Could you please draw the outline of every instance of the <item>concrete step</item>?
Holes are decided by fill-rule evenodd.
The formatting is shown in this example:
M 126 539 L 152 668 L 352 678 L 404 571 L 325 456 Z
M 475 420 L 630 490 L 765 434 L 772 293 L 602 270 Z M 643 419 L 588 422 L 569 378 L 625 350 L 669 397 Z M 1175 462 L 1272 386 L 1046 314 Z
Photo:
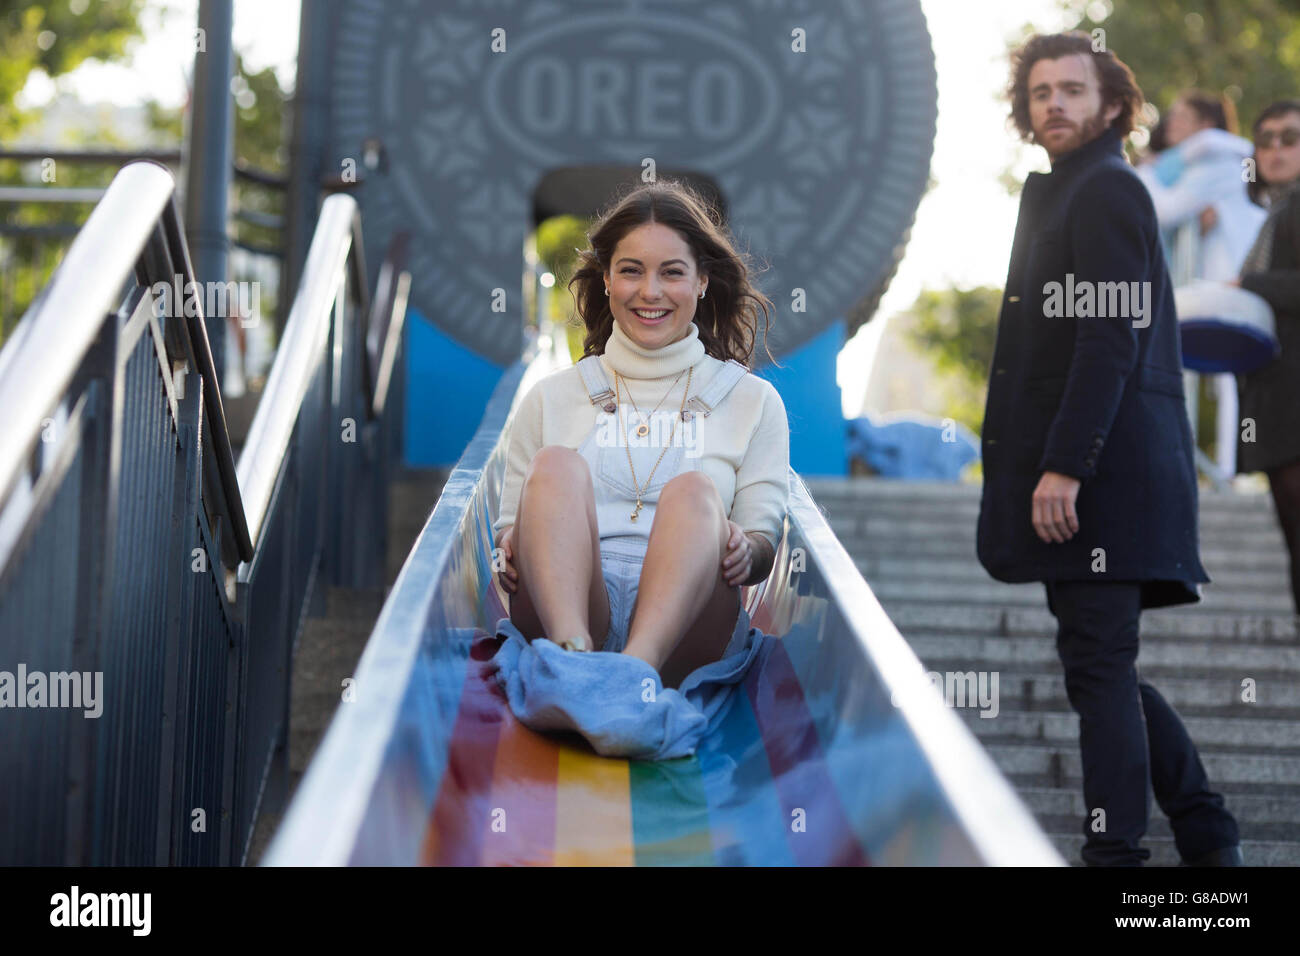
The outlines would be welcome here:
M 450 473 L 450 468 L 420 469 L 405 468 L 395 475 L 390 483 L 388 546 L 386 582 L 391 586 L 424 527 L 435 506 Z
M 324 620 L 337 625 L 347 625 L 367 623 L 373 624 L 382 608 L 384 592 L 377 589 L 359 589 L 335 587 L 329 589 L 327 597 L 327 612 Z
M 1226 808 L 1237 818 L 1240 840 L 1255 843 L 1300 842 L 1300 824 L 1285 822 L 1248 823 L 1237 817 L 1234 807 L 1229 803 Z M 1085 814 L 1036 815 L 1036 821 L 1046 833 L 1064 835 L 1077 833 L 1082 842 L 1082 830 Z M 1146 834 L 1143 841 L 1148 845 L 1150 840 L 1173 840 L 1174 832 L 1168 819 L 1152 799 Z
M 1209 717 L 1181 716 L 1186 730 L 1197 746 L 1237 747 L 1243 752 L 1266 754 L 1271 750 L 1300 751 L 1300 719 L 1269 719 L 1250 716 L 1248 712 L 1239 717 Z M 962 719 L 980 740 L 1053 744 L 1066 749 L 1077 749 L 1079 738 L 1079 718 L 1072 712 L 1018 712 L 999 709 L 994 717 L 981 717 L 977 706 L 969 706 L 955 708 Z M 1300 794 L 1296 802 L 1296 819 L 1300 822 Z
M 933 508 L 922 502 L 896 501 L 846 501 L 818 504 L 838 534 L 842 528 L 844 535 L 888 534 L 892 525 L 877 522 L 920 522 L 956 527 L 977 528 L 979 509 L 977 502 Z M 1202 538 L 1208 538 L 1239 530 L 1255 533 L 1278 531 L 1279 526 L 1273 510 L 1260 508 L 1253 510 L 1199 512 L 1198 525 Z
M 1291 839 L 1300 840 L 1300 795 L 1262 795 L 1240 790 L 1223 790 L 1215 788 L 1224 798 L 1226 806 L 1242 826 L 1261 824 L 1291 828 Z M 1055 832 L 1068 832 L 1076 823 L 1081 824 L 1086 812 L 1082 791 L 1077 789 L 1025 787 L 1018 790 L 1019 795 L 1039 821 L 1061 819 L 1071 821 L 1067 826 L 1051 826 Z M 1168 821 L 1153 800 L 1152 805 L 1152 826 L 1159 820 L 1166 828 L 1164 835 L 1173 835 L 1168 830 Z
M 919 481 L 904 481 L 859 477 L 849 478 L 803 478 L 804 482 L 813 498 L 820 504 L 844 501 L 854 502 L 862 501 L 920 502 L 936 508 L 980 501 L 983 486 L 979 483 Z M 1271 496 L 1261 484 L 1258 491 L 1220 492 L 1201 487 L 1198 494 L 1198 503 L 1201 510 L 1210 512 L 1233 511 L 1252 512 L 1271 508 Z
M 1243 839 L 1241 845 L 1245 866 L 1300 866 L 1300 842 L 1250 841 Z M 1150 850 L 1151 855 L 1145 866 L 1178 866 L 1181 860 L 1171 837 L 1148 837 L 1142 841 L 1142 846 Z M 1054 846 L 1071 866 L 1083 866 L 1080 854 L 1084 839 L 1081 833 L 1064 834 L 1048 832 L 1048 836 Z M 1136 912 L 1117 915 L 1144 915 Z
M 868 545 L 858 542 L 852 549 L 840 541 L 855 563 L 862 564 L 873 561 L 898 561 L 902 567 L 908 562 L 918 565 L 933 564 L 940 579 L 940 571 L 961 563 L 967 567 L 966 574 L 972 575 L 977 571 L 988 579 L 988 572 L 979 564 L 972 535 L 968 552 L 953 542 L 879 542 Z M 1235 552 L 1203 549 L 1200 554 L 1202 563 L 1214 583 L 1220 574 L 1230 573 L 1249 575 L 1257 573 L 1276 575 L 1281 578 L 1284 587 L 1289 587 L 1288 560 L 1285 553 L 1269 552 Z
M 1182 716 L 1239 717 L 1292 720 L 1300 718 L 1300 683 L 1289 677 L 1264 681 L 1256 686 L 1257 701 L 1248 703 L 1241 700 L 1242 688 L 1236 677 L 1183 677 L 1150 673 L 1145 670 L 1141 673 Z M 1013 667 L 999 668 L 999 696 L 1001 712 L 1072 712 L 1059 666 L 1053 671 L 1041 670 L 1037 672 Z M 923 662 L 929 671 L 962 673 L 979 669 L 978 663 L 965 659 L 957 661 L 932 660 Z
M 849 515 L 828 517 L 828 522 L 838 538 L 852 554 L 860 543 L 866 546 L 896 540 L 908 541 L 947 538 L 961 538 L 974 548 L 977 526 L 973 521 L 932 520 L 927 517 L 910 517 L 905 514 L 892 513 L 867 517 Z M 1278 525 L 1254 527 L 1237 523 L 1212 531 L 1203 531 L 1200 537 L 1202 545 L 1219 550 L 1266 550 L 1285 554 L 1285 542 Z M 1081 521 L 1081 526 L 1086 532 L 1086 523 Z
M 881 601 L 886 613 L 904 635 L 929 632 L 999 636 L 1026 636 L 1055 637 L 1058 622 L 1045 607 L 1006 607 L 984 604 L 939 604 L 932 602 L 891 601 Z M 1141 634 L 1144 640 L 1152 638 L 1246 639 L 1283 645 L 1297 641 L 1296 616 L 1287 614 L 1260 615 L 1202 611 L 1190 609 L 1149 610 L 1141 616 Z
M 932 557 L 950 560 L 960 558 L 978 566 L 975 527 L 947 526 L 937 537 L 933 534 L 905 537 L 884 537 L 870 538 L 836 532 L 836 536 L 846 551 L 857 559 L 885 556 L 896 556 L 913 558 Z M 1279 538 L 1262 550 L 1252 544 L 1216 538 L 1200 540 L 1200 554 L 1202 562 L 1213 577 L 1212 567 L 1286 569 L 1287 557 Z
M 1139 670 L 1189 676 L 1231 677 L 1269 674 L 1300 682 L 1300 646 L 1246 641 L 1213 641 L 1189 639 L 1176 641 L 1140 641 L 1137 663 Z M 978 663 L 988 668 L 1015 666 L 1025 669 L 1042 669 L 1060 665 L 1055 642 L 1038 637 L 966 636 L 915 632 L 905 639 L 923 662 L 961 662 Z
M 1213 785 L 1241 787 L 1250 784 L 1272 784 L 1293 787 L 1300 786 L 1300 753 L 1284 754 L 1244 754 L 1234 750 L 1206 746 L 1198 748 L 1206 773 Z M 986 743 L 986 749 L 1004 775 L 1021 774 L 1051 779 L 1060 787 L 1082 786 L 1081 758 L 1077 748 L 1068 750 L 1049 744 L 1019 743 Z
M 326 596 L 327 616 L 319 618 L 307 617 L 293 657 L 290 700 L 289 745 L 289 792 L 285 803 L 287 807 L 336 710 L 341 705 L 344 679 L 351 677 L 382 605 L 384 591 L 380 589 L 331 588 Z M 284 808 L 259 812 L 249 853 L 248 865 L 257 865 L 279 825 Z
M 983 581 L 937 582 L 929 578 L 915 577 L 906 579 L 891 577 L 869 579 L 872 590 L 882 603 L 927 601 L 950 603 L 1028 607 L 1044 605 L 1045 595 L 1042 583 L 1006 584 L 987 578 Z M 1257 591 L 1239 591 L 1212 584 L 1203 587 L 1201 603 L 1181 606 L 1180 613 L 1226 612 L 1252 614 L 1289 615 L 1295 606 L 1288 586 L 1271 592 Z
M 820 505 L 884 502 L 908 507 L 920 505 L 934 509 L 957 509 L 980 505 L 983 491 L 982 484 L 954 485 L 948 483 L 936 484 L 921 482 L 867 482 L 834 484 L 833 480 L 813 479 L 804 481 L 813 499 Z M 1273 506 L 1271 493 L 1261 484 L 1260 490 L 1235 493 L 1209 492 L 1202 488 L 1198 494 L 1198 508 L 1216 514 L 1237 511 L 1245 513 L 1269 511 Z
M 1005 585 L 992 579 L 983 567 L 967 558 L 911 557 L 894 555 L 886 549 L 872 548 L 868 553 L 853 556 L 858 569 L 876 591 L 877 585 L 893 580 L 914 581 L 922 579 L 946 590 L 949 584 L 989 583 L 1004 587 L 1024 587 L 1024 585 Z M 1285 555 L 1256 555 L 1255 567 L 1246 566 L 1243 557 L 1234 562 L 1226 559 L 1216 565 L 1206 559 L 1204 553 L 1202 559 L 1213 582 L 1205 587 L 1205 592 L 1224 591 L 1263 593 L 1289 593 L 1289 577 Z M 1042 584 L 1035 583 L 1040 595 Z

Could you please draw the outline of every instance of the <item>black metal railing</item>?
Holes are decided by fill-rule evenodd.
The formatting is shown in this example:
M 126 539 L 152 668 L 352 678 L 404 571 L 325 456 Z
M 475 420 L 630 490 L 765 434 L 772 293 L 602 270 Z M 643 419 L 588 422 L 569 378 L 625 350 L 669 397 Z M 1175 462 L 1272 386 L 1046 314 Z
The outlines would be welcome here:
M 0 149 L 0 165 L 12 163 L 41 170 L 42 178 L 37 185 L 29 174 L 26 184 L 0 185 L 0 260 L 0 346 L 39 288 L 45 284 L 82 225 L 90 207 L 102 197 L 107 175 L 132 160 L 151 160 L 179 171 L 183 157 L 180 149 L 124 150 L 47 149 L 29 148 Z M 273 333 L 282 330 L 285 298 L 292 290 L 282 288 L 287 235 L 283 213 L 288 189 L 288 178 L 236 161 L 232 172 L 236 188 L 231 192 L 229 270 L 231 278 L 242 283 L 259 283 L 258 321 L 265 320 Z M 240 368 L 244 375 L 257 376 L 261 368 Z M 47 169 L 61 171 L 47 183 L 43 177 Z M 243 363 L 244 355 L 232 355 L 232 361 Z M 238 317 L 246 326 L 248 317 Z
M 355 200 L 341 194 L 325 200 L 284 335 L 239 462 L 234 461 L 206 332 L 203 289 L 195 284 L 168 170 L 152 162 L 135 162 L 120 170 L 0 355 L 0 592 L 0 863 L 218 864 L 243 862 L 258 814 L 283 796 L 287 778 L 287 722 L 292 648 L 306 615 L 322 611 L 327 584 L 362 586 L 383 572 L 386 484 L 402 413 L 401 367 L 406 275 L 399 266 L 385 269 L 371 313 Z M 387 388 L 369 374 L 375 356 L 390 356 Z M 23 701 L 3 697 L 6 674 Z

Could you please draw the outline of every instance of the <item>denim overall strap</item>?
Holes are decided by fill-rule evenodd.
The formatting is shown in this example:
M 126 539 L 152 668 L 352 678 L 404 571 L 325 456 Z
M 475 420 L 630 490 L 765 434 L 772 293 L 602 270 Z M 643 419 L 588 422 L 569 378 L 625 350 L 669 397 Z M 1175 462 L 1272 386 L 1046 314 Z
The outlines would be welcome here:
M 603 371 L 598 356 L 585 356 L 577 362 L 577 367 L 581 375 L 592 405 L 612 405 L 616 395 Z M 611 407 L 605 411 L 614 411 Z
M 731 390 L 749 371 L 745 365 L 732 358 L 727 361 L 701 393 L 688 400 L 687 406 L 707 417 L 713 410 L 717 408 Z

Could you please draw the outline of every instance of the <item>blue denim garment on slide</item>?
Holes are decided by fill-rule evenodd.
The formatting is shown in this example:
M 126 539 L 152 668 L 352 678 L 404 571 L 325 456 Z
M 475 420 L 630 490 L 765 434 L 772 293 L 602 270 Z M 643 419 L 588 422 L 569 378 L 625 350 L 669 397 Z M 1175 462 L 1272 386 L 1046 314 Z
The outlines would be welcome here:
M 529 642 L 508 617 L 498 620 L 496 634 L 507 637 L 486 669 L 505 692 L 514 717 L 535 731 L 570 730 L 580 733 L 600 755 L 647 760 L 670 759 L 692 755 L 704 737 L 720 724 L 751 667 L 765 652 L 772 638 L 749 626 L 747 612 L 741 609 L 744 618 L 720 660 L 696 669 L 683 680 L 679 689 L 665 689 L 656 669 L 641 659 L 621 653 L 567 651 L 546 638 Z

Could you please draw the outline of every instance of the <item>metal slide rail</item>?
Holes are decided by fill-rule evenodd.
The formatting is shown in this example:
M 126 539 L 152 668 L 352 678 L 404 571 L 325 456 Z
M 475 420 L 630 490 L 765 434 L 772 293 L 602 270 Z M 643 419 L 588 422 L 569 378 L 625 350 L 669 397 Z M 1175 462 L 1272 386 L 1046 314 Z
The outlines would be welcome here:
M 391 425 L 374 413 L 376 398 L 400 410 L 400 397 L 364 394 L 368 308 L 356 202 L 347 196 L 326 199 L 301 284 L 248 443 L 235 464 L 206 332 L 204 287 L 196 286 L 168 170 L 153 162 L 134 162 L 120 169 L 49 282 L 0 353 L 0 405 L 7 413 L 0 439 L 0 821 L 0 864 L 223 864 L 243 861 L 261 803 L 286 789 L 288 700 L 292 646 L 306 613 L 322 608 L 325 583 L 351 584 L 330 541 L 367 541 L 382 566 L 384 530 L 368 524 L 384 506 L 339 498 L 338 473 L 377 471 L 373 450 L 393 448 Z M 356 441 L 338 424 L 354 418 Z
M 266 857 L 266 865 L 405 865 L 434 862 L 548 862 L 610 860 L 592 854 L 598 831 L 629 808 L 605 805 L 563 807 L 564 801 L 594 799 L 623 771 L 595 767 L 575 788 L 556 790 L 556 746 L 506 727 L 514 719 L 473 683 L 477 640 L 490 633 L 502 609 L 491 572 L 492 533 L 504 472 L 504 430 L 518 397 L 560 360 L 545 351 L 507 370 L 388 597 L 356 672 L 356 699 L 340 705 Z M 934 692 L 917 658 L 883 610 L 794 471 L 790 471 L 791 505 L 773 576 L 745 593 L 746 606 L 765 633 L 779 635 L 789 670 L 766 696 L 806 702 L 805 725 L 763 729 L 765 742 L 712 761 L 702 788 L 712 791 L 707 813 L 687 804 L 659 811 L 642 802 L 643 833 L 665 819 L 652 852 L 634 854 L 636 860 L 677 862 L 680 847 L 694 841 L 697 861 L 753 861 L 821 858 L 776 846 L 790 841 L 773 793 L 797 807 L 832 800 L 847 815 L 845 846 L 825 848 L 824 858 L 901 864 L 1064 865 L 1033 817 L 964 724 Z M 632 783 L 660 774 L 676 783 L 656 793 L 690 792 L 678 772 L 663 766 L 633 771 Z M 565 854 L 550 844 L 565 827 L 586 849 Z M 715 832 L 702 838 L 677 826 L 693 813 Z M 560 774 L 587 761 L 570 747 L 559 754 Z M 762 794 L 755 779 L 784 777 Z M 794 766 L 778 767 L 781 759 L 803 753 Z M 746 831 L 747 822 L 761 816 L 765 824 Z

